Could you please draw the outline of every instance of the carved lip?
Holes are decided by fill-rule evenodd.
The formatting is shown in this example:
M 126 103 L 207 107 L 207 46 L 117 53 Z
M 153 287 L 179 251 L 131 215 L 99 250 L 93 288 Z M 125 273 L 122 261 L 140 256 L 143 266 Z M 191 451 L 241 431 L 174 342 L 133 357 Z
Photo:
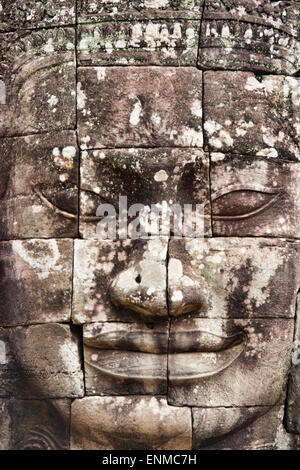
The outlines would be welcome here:
M 242 353 L 245 347 L 245 343 L 240 343 L 232 347 L 232 348 L 217 352 L 208 352 L 210 353 L 201 352 L 170 354 L 168 360 L 168 364 L 169 378 L 171 382 L 184 382 L 203 378 L 213 376 L 228 368 Z
M 85 360 L 89 365 L 103 373 L 116 377 L 137 380 L 147 380 L 167 382 L 167 374 L 171 381 L 179 382 L 199 379 L 217 374 L 231 365 L 242 353 L 246 344 L 246 335 L 242 332 L 226 337 L 219 336 L 206 331 L 187 331 L 170 333 L 169 356 L 166 352 L 167 344 L 161 339 L 162 332 L 158 334 L 159 340 L 152 341 L 145 348 L 145 337 L 138 341 L 140 329 L 125 335 L 120 332 L 114 334 L 110 332 L 96 335 L 95 339 L 91 338 L 83 340 L 87 346 L 100 350 L 98 354 L 88 353 Z M 157 352 L 159 344 L 163 344 L 161 352 Z
M 121 324 L 114 329 L 107 331 L 102 331 L 84 338 L 84 344 L 90 347 L 106 350 L 136 351 L 157 354 L 169 353 L 200 352 L 219 352 L 233 347 L 234 346 L 245 342 L 246 338 L 245 333 L 240 331 L 234 335 L 228 336 L 217 335 L 208 331 L 202 330 L 197 330 L 173 331 L 170 335 L 169 346 L 168 343 L 168 330 L 152 331 L 148 328 L 141 327 L 129 330 Z
M 170 338 L 169 351 L 171 353 L 183 353 L 187 352 L 190 353 L 194 352 L 215 353 L 230 349 L 237 345 L 244 344 L 246 340 L 246 336 L 244 332 L 240 331 L 234 335 L 226 336 L 217 335 L 205 330 L 194 330 L 188 331 L 183 331 L 171 332 Z
M 135 351 L 156 354 L 160 354 L 167 353 L 168 349 L 168 333 L 167 329 L 155 330 L 153 331 L 146 327 L 129 328 L 121 324 L 119 325 L 115 325 L 115 328 L 108 331 L 102 330 L 95 334 L 84 338 L 84 344 L 91 347 L 104 350 Z

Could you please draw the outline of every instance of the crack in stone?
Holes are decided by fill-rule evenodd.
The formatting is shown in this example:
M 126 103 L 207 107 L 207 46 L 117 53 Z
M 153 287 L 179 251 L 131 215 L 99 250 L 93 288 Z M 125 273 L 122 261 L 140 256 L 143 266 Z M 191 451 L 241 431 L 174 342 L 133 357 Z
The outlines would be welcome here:
M 168 316 L 168 335 L 167 356 L 167 389 L 166 394 L 168 400 L 169 392 L 169 364 L 170 344 L 170 339 L 171 321 L 169 303 L 169 249 L 171 238 L 169 238 L 168 243 L 166 259 L 166 301 Z

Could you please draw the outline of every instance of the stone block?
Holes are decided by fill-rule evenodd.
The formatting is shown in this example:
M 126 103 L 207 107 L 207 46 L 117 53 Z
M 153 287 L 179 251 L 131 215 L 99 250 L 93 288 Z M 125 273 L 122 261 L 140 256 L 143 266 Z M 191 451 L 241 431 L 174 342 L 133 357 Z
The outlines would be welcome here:
M 0 286 L 1 303 L 0 308 L 0 326 L 26 325 L 27 324 L 42 323 L 65 322 L 70 321 L 71 313 L 73 240 L 15 240 L 8 242 L 0 242 L 0 265 L 1 269 Z
M 242 155 L 251 155 L 294 161 L 299 161 L 300 157 L 299 143 L 300 137 L 300 95 L 299 78 L 269 75 L 256 78 L 252 72 L 216 72 L 210 71 L 204 73 L 204 114 L 205 118 L 204 125 L 205 148 L 218 153 L 236 153 Z
M 300 195 L 299 191 L 300 167 L 299 163 L 284 161 L 262 157 L 254 157 L 218 154 L 213 153 L 211 165 L 211 188 L 213 232 L 215 236 L 243 237 L 252 236 L 259 237 L 298 238 L 300 231 Z
M 295 304 L 299 283 L 299 258 L 300 254 L 298 241 L 279 240 L 264 238 L 218 238 L 208 239 L 174 239 L 170 241 L 169 250 L 168 279 L 169 311 L 171 316 L 179 316 L 185 313 L 192 313 L 194 317 L 219 318 L 288 318 L 293 319 L 295 312 Z
M 168 329 L 168 320 L 150 325 L 142 323 L 118 323 L 110 322 L 85 325 L 83 330 L 85 377 L 86 395 L 143 395 L 147 394 L 156 395 L 166 394 L 167 388 L 167 373 Z
M 76 117 L 75 40 L 75 28 L 54 28 L 35 31 L 25 30 L 9 33 L 3 33 L 0 38 L 1 50 L 0 57 L 1 61 L 0 72 L 0 137 L 9 136 L 24 135 L 59 130 L 75 129 Z
M 110 321 L 134 322 L 138 319 L 142 318 L 151 323 L 156 319 L 166 319 L 168 315 L 166 294 L 167 278 L 166 262 L 168 241 L 168 237 L 154 237 L 148 240 L 121 240 L 117 241 L 105 240 L 75 240 L 74 274 L 73 323 L 84 323 Z
M 78 450 L 191 450 L 192 433 L 191 412 L 190 408 L 169 406 L 165 398 L 161 397 L 149 397 L 145 396 L 135 397 L 87 397 L 83 399 L 74 401 L 72 405 L 71 450 Z
M 5 399 L 0 401 L 0 436 L 4 435 L 4 440 L 1 439 L 1 450 L 68 450 L 70 438 L 69 432 L 70 426 L 70 421 L 71 401 L 67 399 L 51 400 L 25 400 Z
M 65 238 L 77 236 L 78 219 L 77 215 L 78 201 L 78 155 L 75 132 L 62 132 L 21 137 L 0 139 L 0 145 L 2 161 L 0 197 L 0 239 L 49 238 Z
M 194 212 L 198 204 L 200 210 L 198 228 L 195 224 L 190 224 L 191 231 L 189 236 L 201 237 L 211 233 L 211 213 L 209 195 L 209 166 L 208 155 L 197 149 L 130 149 L 82 151 L 81 162 L 80 231 L 83 238 L 96 238 L 101 236 L 97 229 L 100 218 L 95 217 L 99 206 L 105 203 L 112 204 L 115 209 L 116 217 L 116 236 L 117 240 L 122 229 L 122 236 L 130 238 L 135 236 L 132 230 L 135 226 L 134 219 L 140 215 L 140 225 L 135 231 L 141 233 L 156 235 L 168 235 L 176 230 L 186 236 L 179 222 L 175 205 L 179 205 L 180 223 L 187 222 L 184 218 L 184 204 L 192 204 Z M 146 212 L 152 210 L 152 218 L 141 210 L 132 212 L 133 204 L 143 204 Z M 124 233 L 122 220 L 118 220 L 127 208 L 125 223 L 130 224 Z M 128 197 L 123 210 L 119 196 Z
M 202 147 L 203 143 L 202 126 L 202 72 L 192 67 L 87 67 L 78 69 L 78 130 L 81 149 L 139 147 Z
M 283 423 L 284 410 L 282 406 L 278 405 L 271 408 L 267 407 L 213 408 L 193 408 L 193 448 L 205 450 L 299 450 L 299 439 L 295 436 L 288 434 L 284 428 Z
M 76 0 L 47 0 L 46 2 L 43 0 L 5 0 L 1 2 L 0 15 L 0 31 L 4 31 L 24 29 L 35 29 L 44 27 L 75 24 L 75 10 Z
M 300 65 L 299 57 L 300 45 L 300 2 L 294 1 L 250 0 L 246 2 L 242 0 L 207 0 L 205 4 L 202 23 L 198 65 L 206 69 L 239 70 L 249 70 L 258 73 L 267 73 L 292 75 L 299 71 Z
M 218 407 L 271 406 L 284 401 L 282 394 L 285 388 L 290 365 L 294 323 L 293 319 L 265 319 L 242 320 L 190 319 L 173 321 L 170 330 L 170 353 L 168 359 L 168 374 L 169 380 L 168 401 L 171 405 L 180 406 Z
M 81 369 L 78 338 L 70 329 L 69 325 L 51 323 L 53 324 L 36 325 L 25 327 L 0 328 L 0 340 L 2 347 L 0 370 L 0 396 L 26 399 L 65 398 L 83 397 L 83 375 Z

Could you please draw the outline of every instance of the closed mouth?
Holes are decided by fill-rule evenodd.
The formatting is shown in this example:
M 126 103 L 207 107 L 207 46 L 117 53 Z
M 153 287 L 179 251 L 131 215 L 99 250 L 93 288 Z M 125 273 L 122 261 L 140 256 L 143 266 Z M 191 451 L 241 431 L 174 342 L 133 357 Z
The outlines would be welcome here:
M 226 369 L 242 354 L 246 344 L 246 335 L 242 332 L 229 336 L 219 336 L 207 331 L 191 331 L 171 332 L 169 343 L 167 332 L 161 331 L 152 331 L 146 328 L 136 329 L 130 332 L 121 326 L 114 331 L 99 333 L 84 339 L 84 344 L 90 348 L 86 352 L 86 362 L 101 373 L 123 379 L 167 382 L 167 375 L 171 381 L 179 382 L 195 380 L 214 375 Z

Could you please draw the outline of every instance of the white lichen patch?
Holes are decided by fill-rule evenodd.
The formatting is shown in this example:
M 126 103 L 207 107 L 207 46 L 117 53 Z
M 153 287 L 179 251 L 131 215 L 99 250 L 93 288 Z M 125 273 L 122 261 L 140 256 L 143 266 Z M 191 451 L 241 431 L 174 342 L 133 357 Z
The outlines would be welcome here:
M 277 138 L 274 134 L 273 134 L 271 129 L 267 128 L 263 125 L 261 127 L 262 135 L 264 143 L 270 146 L 270 147 L 274 147 L 275 144 L 278 139 Z
M 47 52 L 45 53 L 50 54 L 54 52 L 53 38 L 49 38 L 46 44 L 43 48 L 44 52 Z
M 90 136 L 85 136 L 81 138 L 81 144 L 80 142 L 82 150 L 84 150 L 88 148 L 88 144 L 91 140 Z
M 168 270 L 168 277 L 170 285 L 174 285 L 178 284 L 181 280 L 183 275 L 183 268 L 181 260 L 173 258 L 172 257 L 169 261 Z
M 193 128 L 184 127 L 181 131 L 180 135 L 178 135 L 177 140 L 179 145 L 182 145 L 187 147 L 191 146 L 196 147 L 202 147 L 203 145 L 203 136 L 201 128 L 199 126 L 199 130 L 191 129 Z
M 276 158 L 278 157 L 278 153 L 276 149 L 274 148 L 265 148 L 256 153 L 257 156 L 262 156 L 270 158 Z
M 65 159 L 73 159 L 75 157 L 76 153 L 76 148 L 73 146 L 67 146 L 62 149 L 62 154 Z
M 3 365 L 7 363 L 6 349 L 6 345 L 4 341 L 0 340 L 0 365 Z
M 13 250 L 24 262 L 30 266 L 35 273 L 39 279 L 47 279 L 52 271 L 60 271 L 63 267 L 60 262 L 60 254 L 58 246 L 56 240 L 40 240 L 37 245 L 33 246 L 30 242 L 19 240 L 14 240 L 12 243 Z M 43 249 L 43 256 L 38 256 L 35 252 L 37 248 Z
M 142 115 L 142 106 L 140 100 L 137 100 L 135 103 L 131 112 L 129 121 L 132 126 L 136 126 L 139 124 L 141 115 Z
M 60 152 L 60 149 L 56 147 L 53 149 L 52 153 L 54 157 L 54 163 L 60 168 L 68 169 L 72 169 L 74 165 L 74 159 L 76 156 L 76 148 L 73 146 L 65 146 Z
M 105 80 L 106 74 L 106 67 L 98 67 L 96 68 L 97 76 L 98 81 L 102 81 Z
M 264 90 L 264 85 L 257 80 L 254 75 L 248 77 L 245 85 L 245 89 L 248 91 Z
M 233 146 L 234 141 L 229 132 L 226 131 L 222 129 L 218 134 L 218 136 L 211 137 L 209 138 L 209 142 L 211 146 L 217 149 L 220 149 L 224 147 L 224 145 L 229 147 Z
M 43 208 L 41 205 L 34 205 L 36 204 L 32 205 L 32 213 L 35 214 L 40 214 L 38 213 L 42 212 Z
M 157 113 L 153 113 L 151 116 L 151 120 L 154 125 L 158 127 L 161 125 L 161 118 Z
M 209 135 L 212 135 L 218 131 L 222 129 L 222 125 L 216 122 L 217 121 L 207 120 L 204 124 L 204 128 Z
M 144 254 L 143 253 L 144 258 L 149 259 L 160 261 L 164 261 L 166 259 L 167 251 L 167 245 L 166 238 L 161 238 L 155 237 L 152 239 L 148 240 Z
M 82 85 L 81 82 L 78 82 L 77 87 L 77 106 L 78 110 L 82 110 L 84 109 L 86 104 L 86 100 L 87 98 L 85 93 L 82 89 Z
M 161 170 L 157 172 L 156 172 L 154 176 L 154 180 L 158 182 L 164 182 L 168 180 L 168 175 L 166 171 L 165 170 Z
M 58 98 L 54 95 L 51 95 L 49 99 L 47 101 L 50 106 L 50 107 L 54 107 L 58 102 Z
M 225 154 L 218 152 L 212 152 L 211 155 L 211 160 L 212 162 L 216 162 L 221 161 L 225 159 Z
M 183 300 L 183 294 L 181 290 L 174 290 L 172 295 L 171 300 L 174 302 L 179 302 Z
M 144 4 L 146 8 L 161 8 L 169 6 L 169 0 L 144 0 Z
M 200 100 L 198 99 L 197 99 L 193 101 L 191 109 L 192 114 L 198 117 L 202 117 L 202 104 Z

